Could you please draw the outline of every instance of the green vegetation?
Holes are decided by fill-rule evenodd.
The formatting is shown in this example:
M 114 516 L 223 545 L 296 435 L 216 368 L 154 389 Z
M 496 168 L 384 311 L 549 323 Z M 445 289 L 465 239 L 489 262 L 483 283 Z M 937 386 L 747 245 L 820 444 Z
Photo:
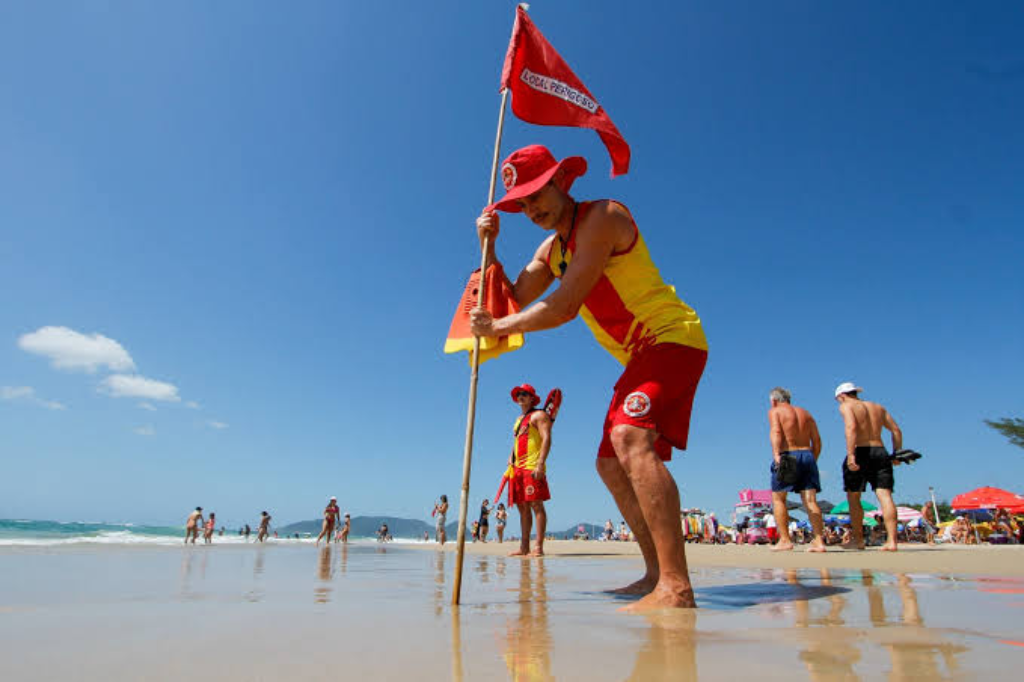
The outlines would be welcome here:
M 983 420 L 987 425 L 1000 433 L 1010 441 L 1014 445 L 1024 448 L 1024 419 L 1011 417 L 997 420 Z

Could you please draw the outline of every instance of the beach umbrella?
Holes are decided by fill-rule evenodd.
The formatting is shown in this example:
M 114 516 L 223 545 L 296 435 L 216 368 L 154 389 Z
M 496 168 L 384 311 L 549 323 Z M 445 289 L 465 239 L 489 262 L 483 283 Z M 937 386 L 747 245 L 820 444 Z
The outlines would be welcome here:
M 897 506 L 897 519 L 904 522 L 919 519 L 922 517 L 922 513 L 919 511 L 912 508 L 901 506 Z
M 1012 512 L 1024 511 L 1024 497 L 1003 489 L 986 486 L 955 496 L 951 502 L 951 507 L 958 510 L 966 510 L 1004 508 Z
M 850 514 L 847 500 L 842 502 L 832 508 L 831 513 L 837 515 L 846 515 Z M 876 511 L 877 507 L 869 502 L 862 500 L 861 504 L 865 512 Z

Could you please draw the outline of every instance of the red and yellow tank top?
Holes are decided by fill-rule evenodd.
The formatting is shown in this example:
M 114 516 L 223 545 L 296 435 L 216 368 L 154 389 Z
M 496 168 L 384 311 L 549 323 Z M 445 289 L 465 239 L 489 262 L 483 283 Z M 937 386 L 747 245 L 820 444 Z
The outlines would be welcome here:
M 628 248 L 611 255 L 600 278 L 584 301 L 579 313 L 600 344 L 623 365 L 642 350 L 659 343 L 674 343 L 704 350 L 708 347 L 700 320 L 695 311 L 678 298 L 674 288 L 664 282 L 635 223 L 630 216 L 634 231 L 634 241 Z M 568 266 L 577 242 L 575 229 L 562 256 L 559 237 L 554 237 L 547 259 L 551 272 L 560 280 L 562 273 L 560 265 L 563 257 Z M 581 202 L 578 207 L 577 226 L 583 221 L 595 202 Z M 614 202 L 628 212 L 627 208 Z
M 541 434 L 530 418 L 535 410 L 517 418 L 513 430 L 515 439 L 513 449 L 513 465 L 517 468 L 534 470 L 538 464 L 541 447 Z

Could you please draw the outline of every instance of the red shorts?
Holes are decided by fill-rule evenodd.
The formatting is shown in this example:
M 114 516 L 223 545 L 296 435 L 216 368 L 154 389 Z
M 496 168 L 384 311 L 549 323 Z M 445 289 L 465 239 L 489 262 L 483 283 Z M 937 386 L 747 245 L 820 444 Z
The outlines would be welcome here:
M 613 397 L 605 420 L 603 435 L 598 454 L 599 458 L 616 457 L 610 438 L 611 432 L 616 425 L 623 424 L 654 430 L 660 435 L 655 442 L 655 449 L 662 461 L 671 460 L 671 448 L 686 449 L 693 399 L 707 360 L 707 351 L 678 344 L 665 343 L 651 347 L 632 359 L 615 385 Z
M 509 483 L 509 499 L 512 504 L 517 504 L 538 501 L 542 502 L 551 499 L 546 476 L 542 478 L 534 478 L 532 470 L 516 468 L 513 476 Z

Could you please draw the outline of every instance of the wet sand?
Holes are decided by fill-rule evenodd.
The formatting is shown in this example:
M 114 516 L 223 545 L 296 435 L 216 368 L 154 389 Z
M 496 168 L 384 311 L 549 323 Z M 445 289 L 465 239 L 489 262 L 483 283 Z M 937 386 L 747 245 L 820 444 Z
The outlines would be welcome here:
M 773 552 L 765 545 L 755 546 L 687 544 L 686 553 L 690 567 L 732 567 L 866 569 L 891 572 L 948 573 L 977 575 L 1024 576 L 1024 546 L 958 545 L 939 545 L 901 544 L 897 552 L 884 552 L 874 547 L 859 551 L 848 551 L 831 546 L 825 554 L 809 554 L 800 546 L 790 552 Z M 545 542 L 545 551 L 549 556 L 640 557 L 637 543 L 626 542 L 572 541 L 557 540 Z M 466 543 L 467 555 L 507 556 L 519 543 L 506 542 Z M 455 542 L 445 544 L 445 551 L 455 552 Z M 421 549 L 436 549 L 436 545 L 416 545 Z
M 170 548 L 71 547 L 0 552 L 0 680 L 260 680 L 380 679 L 385 680 L 639 680 L 734 679 L 745 674 L 761 679 L 990 679 L 1008 676 L 1024 659 L 1024 578 L 967 576 L 937 571 L 894 573 L 872 569 L 693 567 L 699 609 L 634 616 L 615 611 L 629 601 L 604 594 L 602 589 L 634 580 L 641 568 L 638 556 L 564 555 L 522 561 L 472 550 L 466 559 L 461 607 L 450 607 L 454 554 L 376 543 L 318 549 L 307 544 Z

